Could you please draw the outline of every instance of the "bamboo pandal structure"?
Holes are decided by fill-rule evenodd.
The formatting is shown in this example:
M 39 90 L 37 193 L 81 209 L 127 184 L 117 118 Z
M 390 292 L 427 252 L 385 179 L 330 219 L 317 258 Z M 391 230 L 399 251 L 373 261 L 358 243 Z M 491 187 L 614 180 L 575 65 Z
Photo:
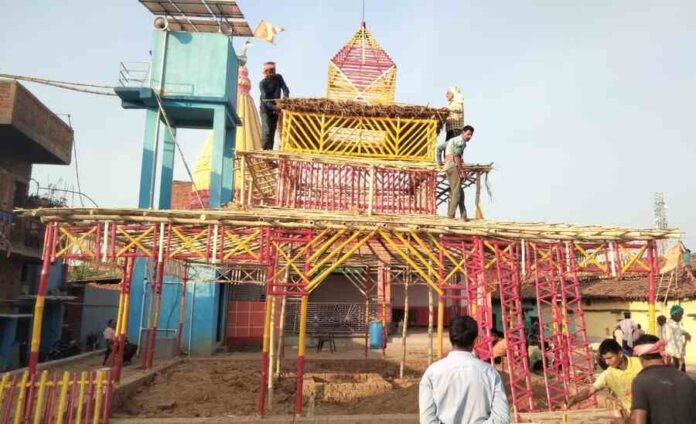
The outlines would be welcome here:
M 330 274 L 343 266 L 377 270 L 378 279 L 372 283 L 358 271 L 352 273 L 352 280 L 365 295 L 365 305 L 369 309 L 372 286 L 376 289 L 378 314 L 385 332 L 382 356 L 385 352 L 392 279 L 389 274 L 391 267 L 407 268 L 407 284 L 425 284 L 429 292 L 429 333 L 433 334 L 436 358 L 444 355 L 445 308 L 450 307 L 475 317 L 481 328 L 476 350 L 481 359 L 492 361 L 490 332 L 493 326 L 490 292 L 497 287 L 501 292 L 502 317 L 511 317 L 504 322 L 505 337 L 509 340 L 507 359 L 511 375 L 512 405 L 516 412 L 536 410 L 527 378 L 526 343 L 519 317 L 521 309 L 520 284 L 535 284 L 540 308 L 550 309 L 543 317 L 565 316 L 564 329 L 573 324 L 575 331 L 555 331 L 551 321 L 540 319 L 540 324 L 551 331 L 540 335 L 543 346 L 554 347 L 555 360 L 544 363 L 547 388 L 558 389 L 554 375 L 574 375 L 552 398 L 548 408 L 557 408 L 571 390 L 581 390 L 591 382 L 591 355 L 587 346 L 578 275 L 584 273 L 621 277 L 639 273 L 649 273 L 650 289 L 648 295 L 651 319 L 654 323 L 655 277 L 657 272 L 656 241 L 681 235 L 677 229 L 637 229 L 618 227 L 481 220 L 466 222 L 435 216 L 366 215 L 331 212 L 231 206 L 227 209 L 188 211 L 104 208 L 18 210 L 19 215 L 39 218 L 47 225 L 39 294 L 45 296 L 48 268 L 56 259 L 123 263 L 124 281 L 129 280 L 133 259 L 147 260 L 153 270 L 150 300 L 153 305 L 147 318 L 152 323 L 146 328 L 144 366 L 152 366 L 156 326 L 164 273 L 183 272 L 188 281 L 196 281 L 195 268 L 201 266 L 224 270 L 249 267 L 265 268 L 266 299 L 261 377 L 256 413 L 263 416 L 273 384 L 274 370 L 282 349 L 274 349 L 280 341 L 276 334 L 275 298 L 300 299 L 299 340 L 295 406 L 297 415 L 301 414 L 308 297 Z M 126 334 L 126 313 L 119 312 L 118 336 Z M 39 339 L 33 340 L 31 369 L 35 371 Z M 119 301 L 120 308 L 128 304 L 130 293 L 124 288 Z M 42 317 L 43 305 L 36 297 L 35 317 Z M 40 319 L 35 319 L 34 335 L 41 333 Z M 402 333 L 405 353 L 406 321 Z M 170 269 L 167 263 L 184 263 Z M 259 278 L 251 271 L 250 279 Z M 558 311 L 562 304 L 568 311 Z M 401 357 L 401 370 L 406 359 Z

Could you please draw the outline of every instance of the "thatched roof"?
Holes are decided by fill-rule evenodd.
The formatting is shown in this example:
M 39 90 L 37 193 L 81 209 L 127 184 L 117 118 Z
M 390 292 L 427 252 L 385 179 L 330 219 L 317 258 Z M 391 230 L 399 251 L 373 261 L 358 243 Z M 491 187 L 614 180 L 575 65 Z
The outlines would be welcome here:
M 346 101 L 332 100 L 324 98 L 287 98 L 276 100 L 276 104 L 280 109 L 294 112 L 315 113 L 344 116 L 380 117 L 391 118 L 434 119 L 440 122 L 444 122 L 449 113 L 448 108 L 438 108 L 420 105 L 400 104 L 387 104 L 389 105 L 377 104 L 373 105 L 356 101 Z

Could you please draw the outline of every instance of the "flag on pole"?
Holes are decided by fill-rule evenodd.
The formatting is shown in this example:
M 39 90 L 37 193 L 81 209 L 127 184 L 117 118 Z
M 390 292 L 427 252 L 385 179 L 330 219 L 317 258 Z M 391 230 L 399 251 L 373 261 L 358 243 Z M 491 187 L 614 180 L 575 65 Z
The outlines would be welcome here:
M 261 20 L 254 31 L 254 37 L 274 44 L 274 39 L 276 35 L 285 30 L 282 28 L 274 25 L 264 20 Z

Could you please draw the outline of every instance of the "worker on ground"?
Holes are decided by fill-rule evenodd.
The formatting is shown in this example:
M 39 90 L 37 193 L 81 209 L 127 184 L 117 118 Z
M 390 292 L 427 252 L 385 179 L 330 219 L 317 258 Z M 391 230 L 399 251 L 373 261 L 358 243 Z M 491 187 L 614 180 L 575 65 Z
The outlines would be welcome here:
M 448 210 L 448 218 L 455 218 L 457 209 L 459 209 L 462 220 L 467 221 L 467 216 L 464 195 L 461 185 L 462 174 L 464 173 L 463 160 L 462 156 L 467 144 L 473 136 L 474 130 L 473 126 L 467 125 L 461 130 L 461 135 L 450 139 L 447 142 L 445 153 L 445 163 L 443 170 L 447 176 L 450 192 Z
M 667 320 L 663 332 L 663 338 L 666 344 L 665 350 L 670 359 L 671 364 L 676 368 L 686 373 L 685 364 L 685 359 L 686 343 L 691 340 L 691 335 L 680 326 L 683 317 L 684 311 L 683 307 L 679 305 L 673 305 L 670 310 L 671 319 Z
M 633 332 L 637 329 L 636 324 L 631 318 L 631 313 L 626 310 L 623 314 L 624 318 L 618 324 L 623 334 L 623 342 L 622 346 L 625 352 L 632 352 L 633 344 Z
M 667 320 L 665 316 L 660 314 L 657 318 L 657 335 L 660 339 L 664 339 L 664 330 Z
M 567 406 L 570 407 L 590 397 L 599 391 L 607 388 L 619 401 L 621 406 L 623 415 L 627 416 L 631 406 L 631 385 L 635 377 L 641 371 L 642 367 L 638 358 L 626 356 L 618 342 L 612 339 L 606 339 L 599 345 L 599 353 L 608 366 L 597 378 L 591 388 L 583 390 L 569 398 Z
M 425 372 L 419 386 L 419 407 L 421 424 L 458 424 L 475 423 L 508 424 L 509 420 L 508 404 L 500 375 L 489 363 L 479 360 L 472 352 L 478 333 L 477 322 L 469 316 L 460 316 L 450 321 L 449 336 L 453 349 L 446 357 L 430 365 Z
M 105 366 L 113 350 L 113 346 L 115 338 L 115 322 L 112 318 L 108 322 L 106 327 L 103 331 L 103 337 L 105 341 L 106 346 L 106 350 L 103 362 Z
M 264 77 L 261 81 L 259 86 L 260 90 L 260 114 L 262 122 L 262 146 L 263 150 L 273 150 L 274 144 L 275 134 L 279 116 L 277 105 L 274 103 L 277 99 L 289 97 L 289 90 L 282 76 L 276 73 L 276 66 L 274 62 L 266 62 L 263 67 L 263 73 Z
M 623 349 L 624 339 L 624 335 L 617 321 L 617 323 L 613 333 L 613 338 Z
M 493 336 L 492 347 L 492 353 L 494 360 L 494 364 L 498 365 L 502 363 L 507 354 L 508 344 L 504 334 L 496 329 L 493 329 L 492 332 Z
M 652 335 L 643 335 L 634 342 L 634 354 L 639 357 L 643 368 L 633 381 L 632 386 L 632 401 L 630 417 L 619 420 L 615 420 L 615 424 L 659 424 L 663 423 L 678 424 L 691 424 L 696 423 L 696 382 L 686 375 L 669 366 L 665 365 L 662 358 L 665 342 Z
M 464 121 L 463 98 L 462 94 L 458 87 L 452 85 L 446 93 L 446 98 L 448 102 L 447 106 L 449 113 L 445 121 L 445 139 L 437 144 L 436 159 L 441 166 L 442 164 L 442 155 L 446 148 L 446 144 L 448 140 L 457 136 L 460 135 L 461 131 L 464 126 Z
M 645 334 L 645 332 L 642 328 L 640 324 L 636 324 L 636 328 L 633 333 L 632 338 L 634 343 L 635 343 L 635 339 L 636 340 Z

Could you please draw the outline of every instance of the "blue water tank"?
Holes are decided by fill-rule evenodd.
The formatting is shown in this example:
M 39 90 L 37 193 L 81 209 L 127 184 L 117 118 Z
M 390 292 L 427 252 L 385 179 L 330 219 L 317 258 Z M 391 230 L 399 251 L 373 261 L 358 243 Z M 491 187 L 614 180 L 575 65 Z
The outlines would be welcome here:
M 369 347 L 372 349 L 378 349 L 382 348 L 383 342 L 383 326 L 381 321 L 372 321 L 369 325 Z

